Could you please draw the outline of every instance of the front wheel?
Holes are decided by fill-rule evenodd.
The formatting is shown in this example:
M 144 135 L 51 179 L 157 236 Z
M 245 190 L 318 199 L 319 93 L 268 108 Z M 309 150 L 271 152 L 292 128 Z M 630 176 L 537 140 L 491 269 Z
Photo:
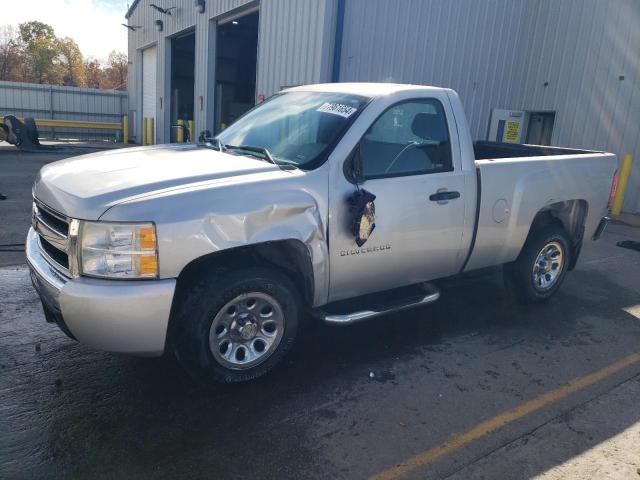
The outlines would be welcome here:
M 514 293 L 517 299 L 522 303 L 538 303 L 546 301 L 558 291 L 566 275 L 571 255 L 569 239 L 564 229 L 558 226 L 549 226 L 540 229 L 532 234 L 525 244 L 516 261 L 504 267 L 505 282 L 510 291 Z
M 250 268 L 207 278 L 194 288 L 183 304 L 177 319 L 179 323 L 175 345 L 177 357 L 187 370 L 202 378 L 225 383 L 241 382 L 256 378 L 268 372 L 281 360 L 290 349 L 296 338 L 299 316 L 301 311 L 299 295 L 292 282 L 278 271 L 265 268 Z

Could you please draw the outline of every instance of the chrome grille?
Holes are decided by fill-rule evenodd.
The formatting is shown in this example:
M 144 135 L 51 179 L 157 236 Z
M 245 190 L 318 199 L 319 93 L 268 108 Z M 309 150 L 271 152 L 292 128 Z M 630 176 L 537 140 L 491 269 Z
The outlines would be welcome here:
M 71 276 L 69 268 L 69 241 L 68 237 L 69 227 L 69 219 L 65 216 L 57 212 L 36 199 L 34 199 L 32 214 L 32 226 L 39 236 L 40 249 L 43 256 L 52 266 L 61 273 L 67 276 Z

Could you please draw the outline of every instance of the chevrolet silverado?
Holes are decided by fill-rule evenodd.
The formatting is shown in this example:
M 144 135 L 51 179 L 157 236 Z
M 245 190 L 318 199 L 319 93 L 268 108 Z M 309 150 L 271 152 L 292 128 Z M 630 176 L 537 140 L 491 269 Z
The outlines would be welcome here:
M 339 326 L 434 302 L 439 297 L 438 280 L 493 266 L 502 266 L 507 288 L 522 302 L 542 302 L 552 297 L 576 263 L 582 246 L 598 237 L 606 225 L 607 202 L 617 162 L 614 154 L 562 148 L 472 141 L 461 102 L 454 90 L 426 86 L 354 83 L 295 87 L 279 93 L 254 108 L 215 137 L 204 131 L 199 143 L 150 146 L 102 152 L 52 163 L 43 167 L 34 184 L 32 225 L 25 244 L 33 283 L 43 303 L 46 319 L 80 342 L 108 351 L 150 356 L 174 353 L 188 371 L 214 381 L 235 382 L 256 378 L 273 368 L 289 351 L 305 321 L 319 320 Z

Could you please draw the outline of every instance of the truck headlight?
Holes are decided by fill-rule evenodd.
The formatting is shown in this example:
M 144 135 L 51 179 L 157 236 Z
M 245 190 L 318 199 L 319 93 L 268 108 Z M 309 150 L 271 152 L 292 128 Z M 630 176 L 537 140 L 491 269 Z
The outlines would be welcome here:
M 155 226 L 151 223 L 132 224 L 124 223 L 96 222 L 82 222 L 80 236 L 80 256 L 81 274 L 94 277 L 127 279 L 158 278 L 157 244 Z

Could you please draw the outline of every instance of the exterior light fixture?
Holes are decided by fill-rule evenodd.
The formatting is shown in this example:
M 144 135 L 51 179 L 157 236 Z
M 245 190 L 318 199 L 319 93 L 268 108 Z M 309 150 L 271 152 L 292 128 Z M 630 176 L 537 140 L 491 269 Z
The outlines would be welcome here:
M 195 0 L 195 8 L 197 12 L 201 14 L 205 12 L 205 0 Z
M 233 21 L 232 22 L 233 25 L 238 25 L 239 23 L 239 22 L 235 20 Z
M 156 30 L 160 32 L 164 31 L 163 30 L 163 21 L 161 20 L 156 20 L 155 22 Z

